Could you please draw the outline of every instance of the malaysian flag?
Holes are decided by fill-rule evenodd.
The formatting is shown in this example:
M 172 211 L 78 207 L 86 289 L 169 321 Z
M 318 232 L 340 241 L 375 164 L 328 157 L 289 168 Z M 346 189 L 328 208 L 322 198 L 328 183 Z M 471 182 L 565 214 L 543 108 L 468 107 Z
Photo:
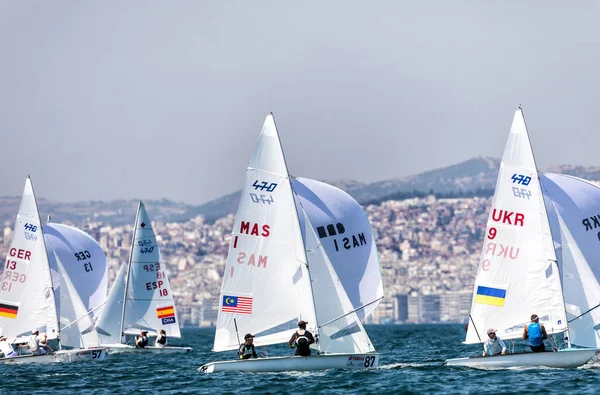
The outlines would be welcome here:
M 231 296 L 225 295 L 224 294 L 222 304 L 222 312 L 231 313 L 248 314 L 252 314 L 252 297 Z

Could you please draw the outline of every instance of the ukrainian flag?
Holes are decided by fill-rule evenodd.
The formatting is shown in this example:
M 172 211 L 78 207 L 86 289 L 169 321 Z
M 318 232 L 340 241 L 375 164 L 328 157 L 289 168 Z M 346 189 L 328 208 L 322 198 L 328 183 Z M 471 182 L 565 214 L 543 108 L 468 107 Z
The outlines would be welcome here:
M 503 307 L 505 299 L 506 294 L 506 290 L 498 288 L 487 287 L 483 286 L 477 286 L 477 292 L 475 298 L 475 303 L 484 304 L 495 306 Z

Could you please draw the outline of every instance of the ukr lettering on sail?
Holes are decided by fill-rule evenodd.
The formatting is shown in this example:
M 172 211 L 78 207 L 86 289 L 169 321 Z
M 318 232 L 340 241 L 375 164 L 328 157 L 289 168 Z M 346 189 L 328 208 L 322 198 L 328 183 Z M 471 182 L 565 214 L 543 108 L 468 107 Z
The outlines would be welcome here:
M 494 207 L 491 218 L 493 221 L 509 225 L 524 226 L 524 220 L 525 216 L 521 213 L 503 210 L 498 210 Z
M 597 216 L 591 216 L 582 220 L 582 224 L 585 226 L 585 230 L 586 232 L 593 229 L 600 228 L 600 215 L 595 215 Z

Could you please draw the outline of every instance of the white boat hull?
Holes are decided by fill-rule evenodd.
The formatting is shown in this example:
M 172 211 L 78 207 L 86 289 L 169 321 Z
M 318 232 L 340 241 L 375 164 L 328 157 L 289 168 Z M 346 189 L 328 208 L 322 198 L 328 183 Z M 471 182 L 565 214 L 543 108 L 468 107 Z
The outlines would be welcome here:
M 199 372 L 210 373 L 231 371 L 258 372 L 310 371 L 337 368 L 364 369 L 378 366 L 379 360 L 379 354 L 375 353 L 368 353 L 364 354 L 338 354 L 314 355 L 306 357 L 298 356 L 279 357 L 213 362 L 203 365 L 198 370 Z
M 162 347 L 153 347 L 151 346 L 143 348 L 137 348 L 134 346 L 123 344 L 103 344 L 103 346 L 108 348 L 108 352 L 111 354 L 120 353 L 182 353 L 191 352 L 193 348 L 189 347 L 168 346 Z
M 570 348 L 553 352 L 549 351 L 545 352 L 530 352 L 500 355 L 490 356 L 485 357 L 481 356 L 465 358 L 450 359 L 445 361 L 445 365 L 450 366 L 461 366 L 477 368 L 499 368 L 522 367 L 534 367 L 539 366 L 557 368 L 574 368 L 583 365 L 595 355 L 600 349 L 595 348 L 581 349 Z
M 0 363 L 14 363 L 18 364 L 41 363 L 70 362 L 74 362 L 87 360 L 98 361 L 104 360 L 107 354 L 107 349 L 104 347 L 94 347 L 96 348 L 65 350 L 60 350 L 51 354 L 39 355 L 34 355 L 30 354 L 15 356 L 17 357 L 0 358 Z

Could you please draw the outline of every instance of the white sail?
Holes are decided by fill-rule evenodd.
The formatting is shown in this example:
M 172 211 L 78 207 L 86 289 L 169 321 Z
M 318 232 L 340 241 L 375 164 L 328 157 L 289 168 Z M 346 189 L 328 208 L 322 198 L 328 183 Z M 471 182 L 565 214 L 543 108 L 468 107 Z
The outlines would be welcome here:
M 600 347 L 600 336 L 598 332 L 600 325 L 600 286 L 596 272 L 600 271 L 600 216 L 600 188 L 584 180 L 574 177 L 557 174 L 545 174 L 541 179 L 543 190 L 548 200 L 547 205 L 557 249 L 557 257 L 563 273 L 563 289 L 571 343 L 579 346 L 590 347 Z
M 181 338 L 180 329 L 177 321 L 176 308 L 168 278 L 166 265 L 162 259 L 153 229 L 149 218 L 142 202 L 140 201 L 135 225 L 132 246 L 132 250 L 126 282 L 123 331 L 127 334 L 138 334 L 143 329 L 155 334 L 163 328 L 168 337 Z
M 312 290 L 315 302 L 316 317 L 318 324 L 319 343 L 317 348 L 326 353 L 362 353 L 375 351 L 368 336 L 363 327 L 354 307 L 344 289 L 343 283 L 338 276 L 329 259 L 321 238 L 318 237 L 314 226 L 303 209 L 298 211 L 302 211 L 305 227 L 306 252 L 312 283 Z
M 89 311 L 82 301 L 77 291 L 60 259 L 55 252 L 51 252 L 55 255 L 55 260 L 61 281 L 61 286 L 59 291 L 60 297 L 60 334 L 62 346 L 74 348 L 86 348 L 99 346 L 100 342 Z
M 124 263 L 120 268 L 116 277 L 112 285 L 104 307 L 98 320 L 96 326 L 101 343 L 108 344 L 116 344 L 121 343 L 122 339 L 121 334 L 121 325 L 126 276 L 128 264 Z
M 58 336 L 58 323 L 55 299 L 45 247 L 41 222 L 31 180 L 27 178 L 13 233 L 13 238 L 9 247 L 8 255 L 2 275 L 0 290 L 0 334 L 12 341 L 19 337 L 30 335 L 33 329 L 37 329 L 52 339 Z
M 105 253 L 98 243 L 86 233 L 74 227 L 55 223 L 46 223 L 44 227 L 44 236 L 46 243 L 46 247 L 51 267 L 58 271 L 54 266 L 54 254 L 56 254 L 73 284 L 77 293 L 94 321 L 100 314 L 99 308 L 105 303 L 108 287 L 108 270 Z M 61 283 L 54 283 L 55 290 L 59 290 Z
M 383 286 L 377 251 L 372 230 L 368 218 L 360 205 L 349 195 L 343 191 L 330 185 L 310 179 L 300 178 L 294 178 L 292 182 L 293 189 L 298 199 L 298 205 L 302 207 L 313 225 L 323 247 L 345 290 L 361 320 L 368 316 L 378 305 L 383 296 Z
M 501 339 L 520 339 L 524 325 L 529 324 L 531 314 L 537 314 L 549 334 L 565 331 L 567 326 L 558 267 L 534 158 L 521 109 L 517 109 L 515 115 L 500 168 L 487 226 L 486 233 L 474 288 L 471 318 L 465 343 L 476 343 L 484 340 L 487 329 L 494 328 Z
M 272 114 L 266 118 L 253 156 L 247 169 L 246 180 L 235 219 L 219 301 L 219 310 L 213 351 L 235 350 L 239 345 L 237 334 L 254 333 L 256 345 L 274 344 L 287 342 L 296 329 L 298 320 L 302 319 L 309 322 L 309 327 L 316 324 L 303 244 L 293 195 L 286 165 L 278 134 Z

